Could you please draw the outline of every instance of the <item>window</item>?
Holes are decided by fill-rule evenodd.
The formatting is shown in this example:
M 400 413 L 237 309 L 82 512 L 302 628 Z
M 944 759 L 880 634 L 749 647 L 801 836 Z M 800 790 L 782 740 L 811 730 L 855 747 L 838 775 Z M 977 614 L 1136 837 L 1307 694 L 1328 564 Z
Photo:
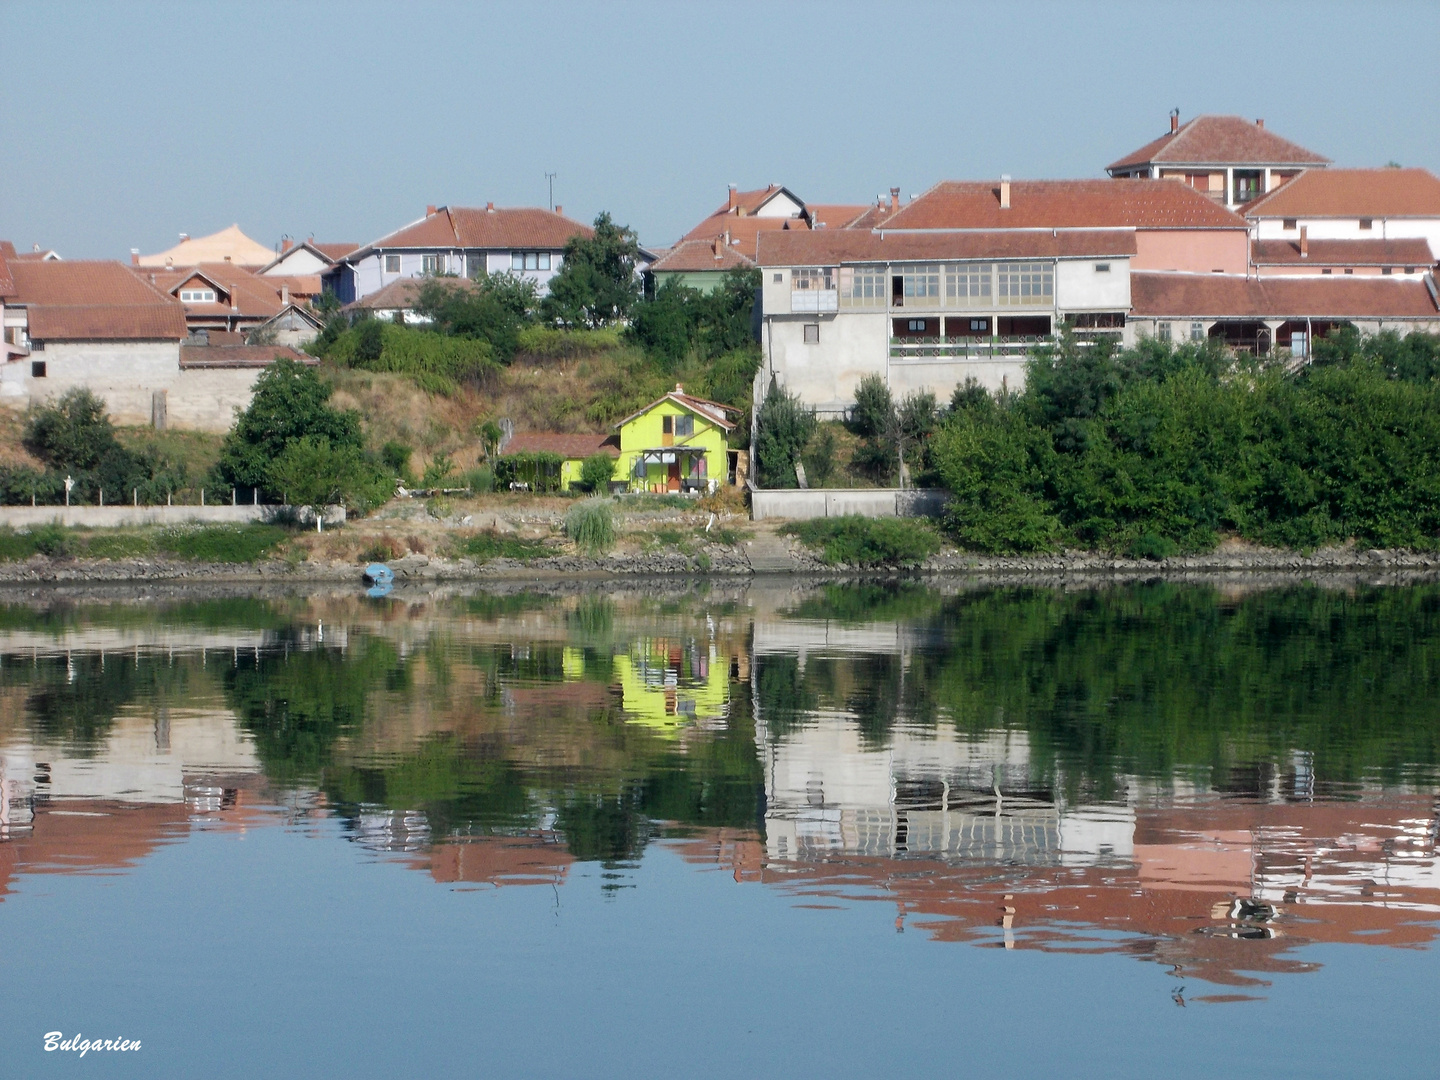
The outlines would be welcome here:
M 1386 266 L 1381 268 L 1382 275 L 1391 275 L 1393 267 Z
M 784 276 L 783 272 L 776 272 L 773 276 L 773 283 L 778 284 L 783 284 Z
M 1200 342 L 1204 340 L 1206 336 L 1203 322 L 1192 322 L 1190 325 L 1190 340 L 1193 342 Z
M 392 255 L 384 255 L 384 272 L 388 274 L 396 274 L 400 273 L 400 257 L 398 254 Z
M 997 302 L 1002 305 L 1039 305 L 1053 302 L 1053 263 L 1004 263 L 997 267 Z
M 1361 218 L 1358 223 L 1360 230 L 1371 230 L 1373 227 L 1373 219 L 1369 218 Z
M 1285 230 L 1295 230 L 1297 227 L 1297 219 L 1282 219 L 1282 228 Z
M 1159 322 L 1156 327 L 1156 336 L 1159 341 L 1168 342 L 1172 341 L 1171 323 L 1167 322 Z
M 1096 263 L 1094 268 L 1096 273 L 1109 273 L 1111 269 L 1111 264 L 1107 263 Z
M 794 268 L 791 273 L 791 310 L 795 312 L 809 312 L 836 311 L 838 306 L 837 276 L 835 268 Z
M 1333 269 L 1328 267 L 1322 269 L 1321 273 L 1324 275 L 1329 275 L 1333 273 Z
M 422 256 L 422 273 L 427 274 L 434 274 L 440 272 L 441 268 L 441 256 L 431 254 Z
M 936 264 L 904 265 L 895 267 L 892 276 L 892 302 L 897 306 L 938 306 L 940 295 L 940 266 Z
M 945 293 L 947 304 L 955 306 L 991 306 L 993 266 L 988 264 L 972 265 L 960 265 L 947 267 L 945 277 Z
M 1073 327 L 1079 330 L 1104 329 L 1123 329 L 1125 325 L 1125 312 L 1081 312 L 1070 316 Z
M 1354 272 L 1353 268 L 1345 268 L 1343 272 L 1347 275 L 1352 275 Z
M 547 252 L 512 252 L 512 271 L 534 271 L 551 269 L 551 254 Z
M 920 319 L 912 319 L 907 321 L 907 330 L 912 333 L 924 333 L 927 329 L 927 324 L 928 320 Z
M 971 319 L 969 322 L 969 328 L 972 333 L 989 333 L 989 319 Z
M 467 276 L 474 278 L 487 273 L 487 259 L 484 252 L 472 252 L 467 255 Z
M 819 343 L 819 324 L 804 324 L 803 337 L 805 343 L 810 344 Z
M 32 361 L 31 366 L 31 374 L 33 378 L 43 378 L 47 377 L 47 363 L 44 361 Z
M 880 266 L 842 267 L 839 272 L 840 302 L 842 306 L 853 307 L 884 307 L 886 302 L 885 283 L 885 269 Z
M 1411 266 L 1406 266 L 1404 272 L 1407 274 L 1414 274 L 1416 269 L 1415 267 Z
M 182 303 L 213 303 L 217 299 L 214 289 L 181 289 L 180 296 Z
M 664 415 L 662 418 L 662 433 L 666 435 L 673 435 L 675 417 L 672 415 Z
M 676 436 L 688 437 L 694 435 L 694 424 L 695 418 L 691 415 L 678 415 L 674 417 L 673 432 Z

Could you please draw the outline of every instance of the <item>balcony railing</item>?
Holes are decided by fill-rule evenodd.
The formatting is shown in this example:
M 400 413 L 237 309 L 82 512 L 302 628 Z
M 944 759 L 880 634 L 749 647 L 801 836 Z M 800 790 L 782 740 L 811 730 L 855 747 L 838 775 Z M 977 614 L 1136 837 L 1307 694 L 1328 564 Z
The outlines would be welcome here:
M 889 354 L 892 359 L 915 359 L 930 358 L 954 360 L 979 360 L 1025 358 L 1037 346 L 1054 343 L 1056 339 L 1050 335 L 1010 335 L 989 337 L 911 337 L 890 339 Z
M 792 290 L 791 295 L 791 313 L 821 313 L 837 311 L 839 294 L 836 289 L 820 290 Z

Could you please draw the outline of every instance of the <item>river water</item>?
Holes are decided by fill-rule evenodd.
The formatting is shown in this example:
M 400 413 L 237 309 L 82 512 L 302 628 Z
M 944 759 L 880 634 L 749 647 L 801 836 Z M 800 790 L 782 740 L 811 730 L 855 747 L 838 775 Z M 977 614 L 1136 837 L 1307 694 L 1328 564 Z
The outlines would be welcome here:
M 1000 1076 L 1435 1075 L 1440 909 L 1440 586 L 1144 583 L 1088 587 L 694 582 L 664 585 L 574 584 L 364 597 L 353 591 L 227 597 L 174 590 L 0 594 L 0 981 L 0 1075 L 165 1077 L 745 1077 Z M 44 1050 L 45 1034 L 142 1041 L 138 1052 Z

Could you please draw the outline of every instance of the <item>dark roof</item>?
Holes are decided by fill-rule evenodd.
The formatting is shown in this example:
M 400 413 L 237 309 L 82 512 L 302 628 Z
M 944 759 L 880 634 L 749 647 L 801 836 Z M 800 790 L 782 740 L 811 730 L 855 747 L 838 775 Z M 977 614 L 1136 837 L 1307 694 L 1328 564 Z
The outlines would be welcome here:
M 532 432 L 516 432 L 505 444 L 502 454 L 543 452 L 556 454 L 566 459 L 581 459 L 602 452 L 618 458 L 620 450 L 618 437 L 612 434 Z
M 1425 281 L 1374 276 L 1305 276 L 1253 278 L 1230 275 L 1136 272 L 1131 275 L 1132 315 L 1149 317 L 1334 318 L 1440 318 L 1435 301 Z
M 1153 164 L 1297 165 L 1304 166 L 1325 166 L 1330 160 L 1241 117 L 1209 115 L 1197 117 L 1180 126 L 1177 132 L 1167 133 L 1106 167 L 1109 172 Z
M 1252 262 L 1256 265 L 1369 266 L 1405 265 L 1410 266 L 1428 266 L 1434 261 L 1428 242 L 1422 238 L 1399 239 L 1329 239 L 1307 240 L 1307 255 L 1302 257 L 1298 240 L 1281 239 L 1252 241 Z
M 1250 202 L 1241 211 L 1247 218 L 1270 217 L 1427 217 L 1440 218 L 1440 179 L 1423 168 L 1346 169 L 1307 171 L 1273 191 Z
M 821 266 L 863 262 L 1043 258 L 1125 257 L 1136 254 L 1135 233 L 1128 230 L 1077 230 L 1058 232 L 1039 230 L 1016 230 L 973 232 L 877 233 L 863 229 L 762 234 L 757 262 L 763 266 Z
M 1196 228 L 1245 228 L 1245 221 L 1203 194 L 1179 183 L 1158 183 L 1147 180 L 1019 180 L 1010 183 L 1010 208 L 1000 208 L 1001 184 L 995 181 L 942 181 L 876 226 L 882 230 L 1005 229 Z
M 724 245 L 722 236 L 710 241 L 698 240 L 682 241 L 651 265 L 651 271 L 677 272 L 726 271 L 735 267 L 749 267 L 755 265 L 754 261 L 742 254 L 732 245 Z
M 318 364 L 318 359 L 288 346 L 215 344 L 203 345 L 181 344 L 179 366 L 183 369 L 224 368 L 262 368 L 281 358 L 299 361 L 310 366 Z
M 144 281 L 119 262 L 78 260 L 74 261 L 19 261 L 9 265 L 15 288 L 11 303 L 27 307 L 28 336 L 41 340 L 179 340 L 186 336 L 184 313 L 179 303 Z
M 432 214 L 365 246 L 350 254 L 358 257 L 375 248 L 508 249 L 562 249 L 571 237 L 594 235 L 591 228 L 557 213 L 538 208 L 492 208 L 440 207 Z

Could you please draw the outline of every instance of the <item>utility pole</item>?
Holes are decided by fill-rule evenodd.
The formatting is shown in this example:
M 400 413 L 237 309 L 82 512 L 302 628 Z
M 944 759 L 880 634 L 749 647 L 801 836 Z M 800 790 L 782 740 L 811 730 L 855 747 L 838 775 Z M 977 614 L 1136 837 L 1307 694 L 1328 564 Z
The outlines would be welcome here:
M 558 173 L 551 171 L 544 174 L 547 177 L 549 189 L 549 209 L 553 212 L 554 208 L 553 189 L 553 182 Z

